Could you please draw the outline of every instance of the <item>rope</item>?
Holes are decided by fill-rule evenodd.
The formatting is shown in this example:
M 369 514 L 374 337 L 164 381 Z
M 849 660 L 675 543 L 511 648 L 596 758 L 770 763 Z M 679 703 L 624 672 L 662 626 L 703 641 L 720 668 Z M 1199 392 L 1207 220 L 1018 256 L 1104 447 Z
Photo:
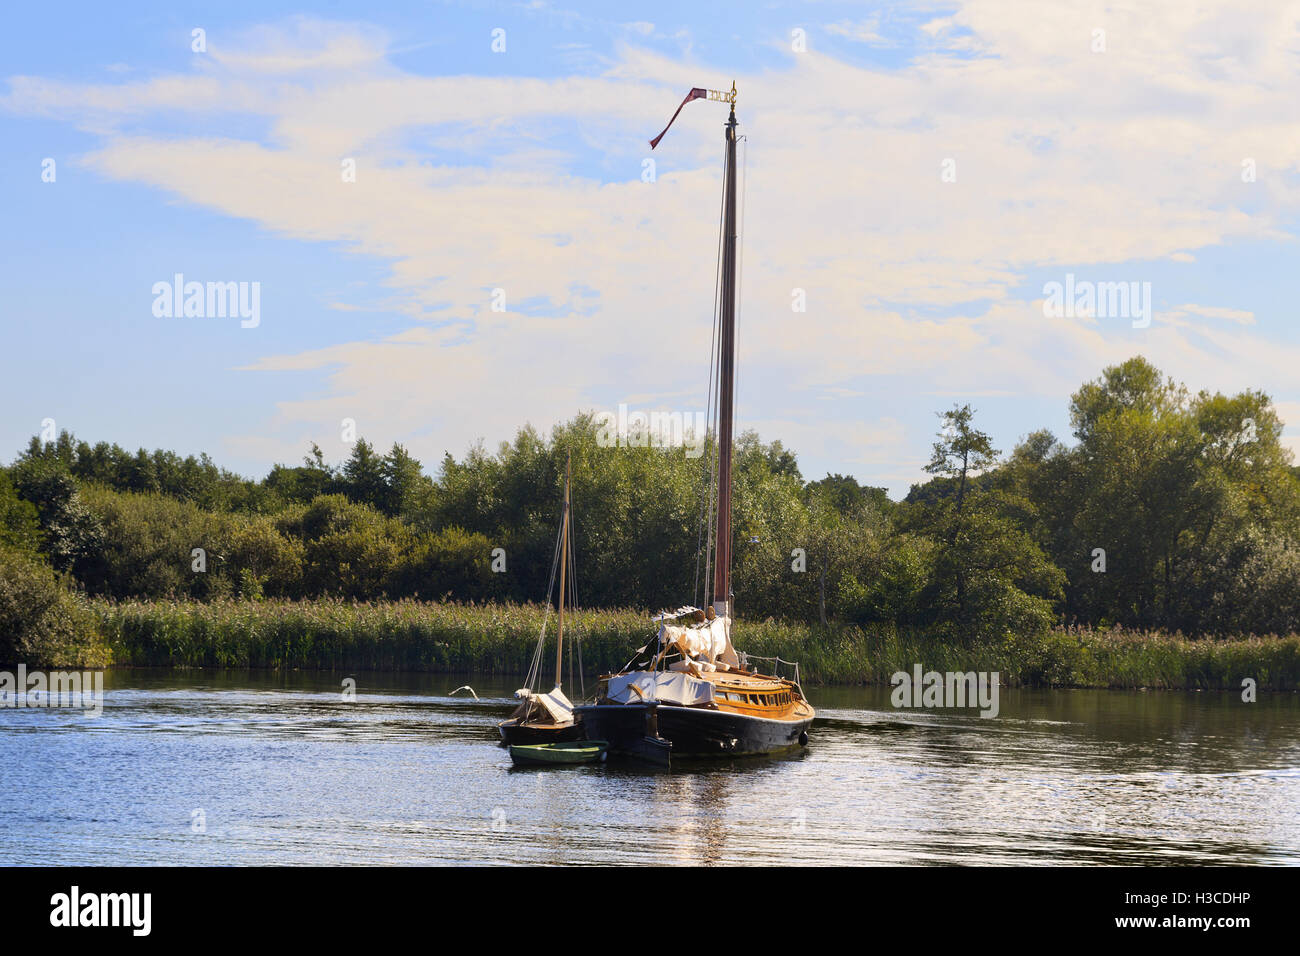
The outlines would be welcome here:
M 525 686 L 531 691 L 535 689 L 536 682 L 540 676 L 540 665 L 546 630 L 551 610 L 551 602 L 561 550 L 561 538 L 563 531 L 562 522 L 560 529 L 557 533 L 556 541 L 547 589 L 546 608 L 538 640 L 530 666 Z

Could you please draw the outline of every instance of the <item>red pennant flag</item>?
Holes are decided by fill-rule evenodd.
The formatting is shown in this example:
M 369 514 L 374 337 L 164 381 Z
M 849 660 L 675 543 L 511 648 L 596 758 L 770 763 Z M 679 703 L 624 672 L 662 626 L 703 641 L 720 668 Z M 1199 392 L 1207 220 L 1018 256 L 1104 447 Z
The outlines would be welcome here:
M 649 141 L 652 149 L 653 150 L 666 133 L 673 123 L 684 106 L 694 99 L 703 98 L 707 97 L 707 90 L 702 88 L 693 88 L 682 102 L 668 124 L 660 134 L 653 139 Z

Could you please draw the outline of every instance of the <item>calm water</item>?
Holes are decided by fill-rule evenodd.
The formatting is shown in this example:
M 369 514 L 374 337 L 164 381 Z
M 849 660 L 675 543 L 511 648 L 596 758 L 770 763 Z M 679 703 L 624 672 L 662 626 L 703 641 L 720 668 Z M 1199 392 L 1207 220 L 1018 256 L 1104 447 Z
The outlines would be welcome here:
M 1267 695 L 1251 706 L 1234 694 L 1004 690 L 998 719 L 982 720 L 969 711 L 894 711 L 885 688 L 809 688 L 819 714 L 810 748 L 800 756 L 656 772 L 612 765 L 517 771 L 494 741 L 494 723 L 508 715 L 514 682 L 473 679 L 482 700 L 446 695 L 465 680 L 439 675 L 359 676 L 356 703 L 342 703 L 338 677 L 119 671 L 110 674 L 104 715 L 91 720 L 69 711 L 0 709 L 0 862 L 71 864 L 424 863 L 1178 863 L 1300 864 L 1300 695 Z M 193 830 L 194 810 L 202 810 L 207 832 Z

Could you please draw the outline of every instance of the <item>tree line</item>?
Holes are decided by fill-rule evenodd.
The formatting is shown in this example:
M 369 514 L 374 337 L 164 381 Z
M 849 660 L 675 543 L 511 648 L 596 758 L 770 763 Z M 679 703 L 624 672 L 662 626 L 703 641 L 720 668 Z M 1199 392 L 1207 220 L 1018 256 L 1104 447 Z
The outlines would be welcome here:
M 963 404 L 942 413 L 925 480 L 900 501 L 842 474 L 806 481 L 791 450 L 747 432 L 735 445 L 734 586 L 739 616 L 809 621 L 896 622 L 970 640 L 1062 624 L 1114 625 L 1217 634 L 1293 632 L 1300 622 L 1300 473 L 1280 439 L 1283 425 L 1264 392 L 1193 394 L 1138 356 L 1083 384 L 1070 399 L 1071 443 L 1037 430 L 1003 453 L 977 425 L 975 409 Z M 652 609 L 702 601 L 704 568 L 698 560 L 707 461 L 652 447 L 601 447 L 593 417 L 584 413 L 545 436 L 528 426 L 494 452 L 476 446 L 458 460 L 448 453 L 432 476 L 399 444 L 382 453 L 361 439 L 336 466 L 315 445 L 300 465 L 277 465 L 258 481 L 221 469 L 208 458 L 89 444 L 66 433 L 30 446 L 0 473 L 0 559 L 7 569 L 38 565 L 70 587 L 113 598 L 320 597 L 493 601 L 541 601 L 549 579 L 566 457 L 572 455 L 577 597 L 584 605 Z M 0 592 L 0 623 L 22 599 Z

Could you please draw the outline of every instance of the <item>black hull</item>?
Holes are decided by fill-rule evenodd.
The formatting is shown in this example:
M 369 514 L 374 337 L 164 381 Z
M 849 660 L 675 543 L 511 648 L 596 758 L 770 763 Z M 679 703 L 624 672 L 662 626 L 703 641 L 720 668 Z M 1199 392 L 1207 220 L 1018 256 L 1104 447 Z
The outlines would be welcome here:
M 635 754 L 641 741 L 657 726 L 658 736 L 671 742 L 671 757 L 734 757 L 773 754 L 806 744 L 812 717 L 795 720 L 777 720 L 697 707 L 683 707 L 663 704 L 653 705 L 654 719 L 649 718 L 652 705 L 633 704 L 584 705 L 575 709 L 590 737 L 608 741 L 612 752 Z
M 583 740 L 586 736 L 582 722 L 579 718 L 573 724 L 557 728 L 550 726 L 539 727 L 526 724 L 520 724 L 512 718 L 497 725 L 504 745 L 522 745 L 567 742 Z

